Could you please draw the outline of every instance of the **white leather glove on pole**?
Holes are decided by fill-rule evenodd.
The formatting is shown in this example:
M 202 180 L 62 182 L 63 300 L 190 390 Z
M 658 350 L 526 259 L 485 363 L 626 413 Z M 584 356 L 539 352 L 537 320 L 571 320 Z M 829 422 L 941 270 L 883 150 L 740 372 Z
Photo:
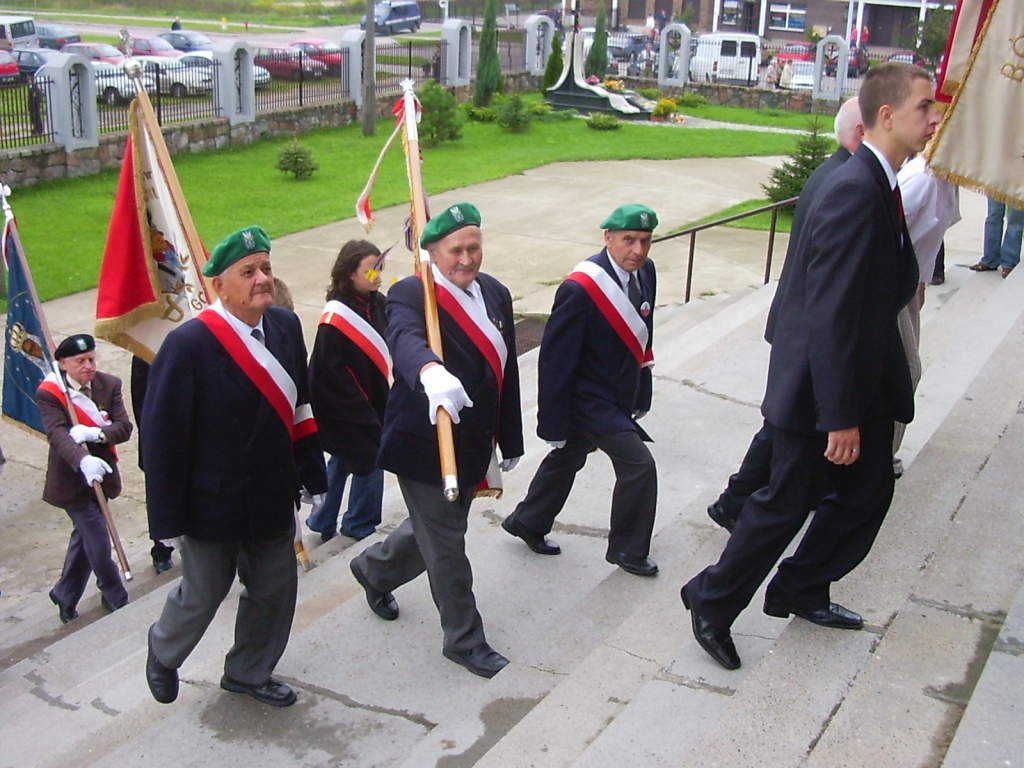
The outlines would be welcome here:
M 112 469 L 108 463 L 101 459 L 91 455 L 82 458 L 79 467 L 88 485 L 91 487 L 93 483 L 101 481 L 105 475 L 112 472 Z
M 453 423 L 457 425 L 460 421 L 459 413 L 463 407 L 472 407 L 473 403 L 464 389 L 459 379 L 451 374 L 441 365 L 435 365 L 424 369 L 420 375 L 420 379 L 429 402 L 429 420 L 432 425 L 436 424 L 436 413 L 438 408 L 444 408 L 450 416 Z
M 76 443 L 81 444 L 87 442 L 93 443 L 98 442 L 102 442 L 103 434 L 101 428 L 79 424 L 71 427 L 69 431 L 71 437 Z
M 561 440 L 559 441 L 544 441 L 554 450 L 558 450 L 562 448 L 566 445 L 566 440 Z
M 503 459 L 499 464 L 499 467 L 502 472 L 511 472 L 518 464 L 521 457 L 515 457 Z

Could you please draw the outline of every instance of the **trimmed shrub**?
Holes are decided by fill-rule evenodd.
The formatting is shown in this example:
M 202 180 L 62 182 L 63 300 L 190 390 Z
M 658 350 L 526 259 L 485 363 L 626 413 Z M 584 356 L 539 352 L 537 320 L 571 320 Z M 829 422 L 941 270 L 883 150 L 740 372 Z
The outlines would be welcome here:
M 614 115 L 602 113 L 594 113 L 587 118 L 586 123 L 587 127 L 594 130 L 601 130 L 605 131 L 621 129 L 621 122 Z
M 314 171 L 318 169 L 311 150 L 301 144 L 297 139 L 293 140 L 279 151 L 275 168 L 283 172 L 293 174 L 296 180 L 305 180 L 311 177 Z
M 706 106 L 707 102 L 706 98 L 697 93 L 684 93 L 677 98 L 677 102 L 680 107 L 689 108 L 691 109 Z
M 530 114 L 520 95 L 516 93 L 505 99 L 496 107 L 498 125 L 504 130 L 511 133 L 523 133 L 529 128 Z

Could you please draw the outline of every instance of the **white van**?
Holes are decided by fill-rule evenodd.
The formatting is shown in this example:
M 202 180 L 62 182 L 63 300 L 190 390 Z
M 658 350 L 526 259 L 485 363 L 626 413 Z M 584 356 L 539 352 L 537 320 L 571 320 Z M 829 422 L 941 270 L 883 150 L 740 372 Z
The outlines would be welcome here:
M 9 50 L 13 48 L 38 47 L 38 38 L 35 27 L 34 21 L 31 17 L 17 16 L 0 16 L 0 48 Z
M 701 35 L 695 39 L 690 64 L 690 80 L 695 83 L 710 83 L 753 86 L 758 85 L 761 56 L 760 39 L 758 35 L 741 33 L 714 33 Z

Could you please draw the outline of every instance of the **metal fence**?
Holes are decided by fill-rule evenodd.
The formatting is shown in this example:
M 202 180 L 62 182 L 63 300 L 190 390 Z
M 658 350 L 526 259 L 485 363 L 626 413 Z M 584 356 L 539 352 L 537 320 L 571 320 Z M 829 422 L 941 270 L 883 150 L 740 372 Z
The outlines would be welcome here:
M 499 59 L 502 72 L 516 72 L 526 69 L 526 47 L 525 40 L 514 41 L 498 40 L 498 47 Z M 472 41 L 471 71 L 476 72 L 479 58 L 479 42 L 477 38 Z
M 438 42 L 410 42 L 381 44 L 376 47 L 376 86 L 378 92 L 401 92 L 400 83 L 406 79 L 412 79 L 418 84 L 431 79 L 441 81 L 441 73 L 446 72 L 448 51 L 446 41 Z
M 499 0 L 498 9 L 498 21 L 499 27 L 513 26 L 518 27 L 522 26 L 530 15 L 560 7 L 560 4 L 551 0 L 525 0 L 521 2 L 503 2 Z M 449 17 L 467 20 L 476 28 L 483 24 L 486 0 L 450 0 Z M 421 14 L 423 21 L 441 23 L 444 19 L 444 11 L 437 3 L 420 3 Z M 571 18 L 571 11 L 565 15 Z
M 336 102 L 352 97 L 349 85 L 350 62 L 347 50 L 330 54 L 331 58 L 323 61 L 299 50 L 294 53 L 278 52 L 256 56 L 256 66 L 264 70 L 269 78 L 257 69 L 256 86 L 256 113 L 262 112 Z
M 176 124 L 221 116 L 218 74 L 220 63 L 211 59 L 203 66 L 187 66 L 171 60 L 167 66 L 146 66 L 141 82 L 148 93 L 160 125 Z M 128 130 L 128 108 L 135 93 L 135 85 L 124 77 L 97 82 L 98 127 L 101 134 Z
M 29 80 L 0 84 L 0 149 L 8 149 L 46 143 L 53 141 L 54 133 L 49 105 L 51 91 L 54 84 L 50 78 L 38 78 Z

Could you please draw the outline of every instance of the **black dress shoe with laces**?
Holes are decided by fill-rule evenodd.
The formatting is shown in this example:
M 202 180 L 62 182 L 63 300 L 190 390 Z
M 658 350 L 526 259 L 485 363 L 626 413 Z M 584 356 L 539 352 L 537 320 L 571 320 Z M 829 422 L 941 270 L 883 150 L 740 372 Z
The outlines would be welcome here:
M 153 559 L 153 566 L 157 576 L 173 568 L 173 560 L 169 557 L 165 559 Z
M 626 571 L 632 574 L 642 576 L 653 576 L 657 574 L 659 569 L 656 563 L 648 557 L 644 556 L 638 556 L 620 552 L 610 552 L 606 554 L 606 561 L 621 568 Z
M 731 533 L 736 525 L 737 518 L 727 513 L 720 503 L 716 501 L 707 508 L 707 513 L 711 520 L 721 527 L 725 529 Z
M 492 648 L 485 642 L 473 648 L 465 651 L 443 650 L 443 656 L 461 665 L 476 675 L 486 678 L 492 678 L 508 664 L 509 660 Z
M 261 684 L 248 684 L 236 680 L 226 674 L 221 677 L 220 685 L 222 689 L 232 692 L 246 694 L 267 705 L 278 707 L 286 707 L 296 703 L 297 695 L 294 690 L 287 685 L 272 678 Z
M 535 532 L 523 525 L 510 515 L 503 520 L 501 527 L 508 533 L 523 540 L 533 552 L 543 555 L 558 555 L 561 551 L 559 545 L 549 540 L 543 535 Z
M 683 585 L 680 593 L 683 604 L 690 613 L 693 635 L 698 643 L 715 661 L 728 670 L 735 670 L 741 666 L 741 662 L 732 639 L 730 629 L 715 627 L 703 618 L 692 605 L 687 592 L 687 585 Z
M 101 596 L 101 604 L 107 611 L 111 613 L 124 607 L 128 604 L 128 600 L 126 599 L 122 602 L 116 604 L 107 599 L 105 596 Z
M 50 600 L 58 607 L 61 622 L 65 624 L 75 619 L 79 616 L 75 605 L 67 605 L 61 602 L 56 596 L 52 589 L 49 593 Z
M 368 604 L 372 611 L 381 618 L 388 621 L 393 621 L 399 617 L 399 607 L 393 593 L 377 590 L 370 584 L 358 563 L 354 559 L 350 564 L 350 569 L 355 579 L 365 591 Z
M 151 626 L 148 641 L 148 652 L 146 666 L 146 676 L 148 685 L 152 695 L 157 702 L 165 704 L 172 703 L 177 698 L 179 690 L 179 680 L 177 670 L 167 667 L 156 658 L 153 648 L 151 636 L 152 630 Z
M 863 628 L 864 620 L 860 615 L 836 603 L 831 603 L 826 607 L 815 609 L 804 609 L 773 602 L 766 599 L 763 608 L 765 614 L 779 618 L 787 618 L 792 614 L 818 625 L 831 628 L 858 630 Z

